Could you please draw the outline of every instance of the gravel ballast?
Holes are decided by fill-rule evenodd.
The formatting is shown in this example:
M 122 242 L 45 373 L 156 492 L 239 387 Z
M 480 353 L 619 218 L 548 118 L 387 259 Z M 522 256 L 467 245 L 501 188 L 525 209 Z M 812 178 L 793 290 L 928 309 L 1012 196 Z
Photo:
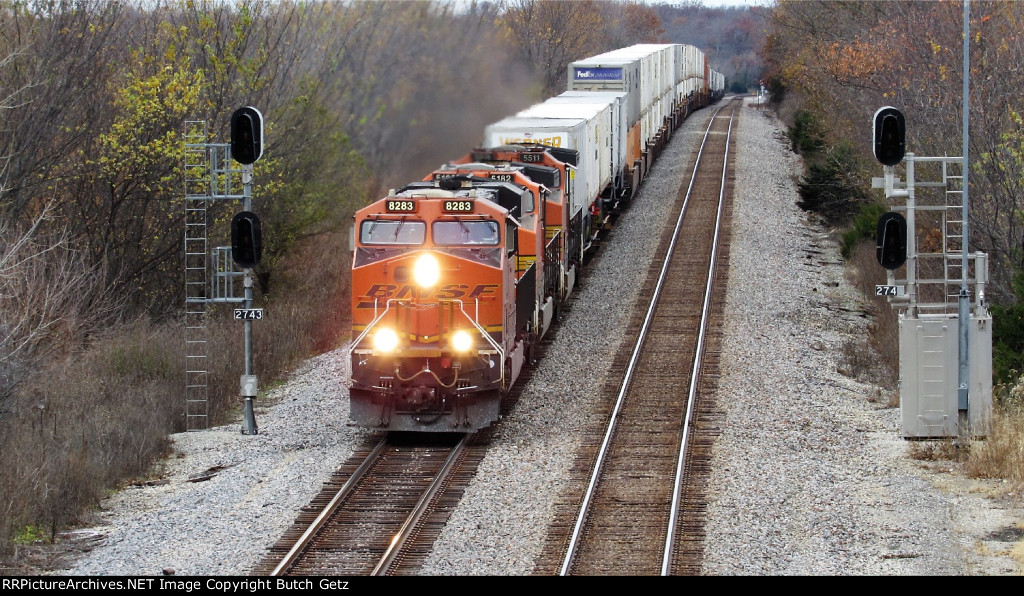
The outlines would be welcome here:
M 835 240 L 797 208 L 794 177 L 800 172 L 799 158 L 789 153 L 779 122 L 748 103 L 738 123 L 736 184 L 719 403 L 725 414 L 721 436 L 715 445 L 703 573 L 718 575 L 852 574 L 856 575 L 1019 574 L 1024 545 L 991 538 L 1024 520 L 1007 498 L 988 498 L 997 483 L 969 482 L 948 471 L 913 460 L 900 434 L 899 410 L 869 399 L 878 390 L 838 373 L 838 356 L 849 338 L 865 334 L 868 320 L 857 316 L 858 298 L 846 283 Z M 81 552 L 59 575 L 238 575 L 248 573 L 334 471 L 370 433 L 348 424 L 346 349 L 339 349 L 308 360 L 287 382 L 257 399 L 258 436 L 241 435 L 240 424 L 173 436 L 175 454 L 153 471 L 155 481 L 124 488 L 106 500 L 96 526 L 74 533 Z M 691 154 L 711 110 L 693 114 L 676 133 L 629 210 L 619 220 L 515 409 L 500 425 L 493 444 L 422 569 L 423 575 L 526 575 L 532 572 L 559 500 L 569 488 L 568 474 L 585 431 L 598 417 L 590 401 L 598 392 L 634 306 L 640 283 L 653 254 L 671 202 L 690 167 Z M 807 249 L 821 253 L 805 259 Z

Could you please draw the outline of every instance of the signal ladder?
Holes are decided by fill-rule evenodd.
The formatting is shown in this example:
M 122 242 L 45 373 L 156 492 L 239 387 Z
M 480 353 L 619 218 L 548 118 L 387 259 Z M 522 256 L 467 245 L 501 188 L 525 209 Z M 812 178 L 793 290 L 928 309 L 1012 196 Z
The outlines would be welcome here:
M 208 379 L 210 372 L 207 322 L 208 318 L 208 305 L 212 303 L 241 303 L 245 297 L 235 295 L 242 285 L 233 283 L 244 274 L 233 269 L 229 246 L 210 247 L 209 234 L 209 209 L 212 201 L 221 199 L 246 201 L 250 198 L 242 180 L 243 170 L 233 165 L 228 144 L 207 143 L 206 121 L 186 121 L 184 130 L 185 150 L 184 178 L 185 182 L 185 301 L 186 309 L 185 332 L 186 362 L 186 431 L 203 430 L 209 427 Z M 211 260 L 214 268 L 212 285 L 208 271 Z
M 186 370 L 185 398 L 186 402 L 186 431 L 207 429 L 209 422 L 208 391 L 208 378 L 209 372 L 207 318 L 207 261 L 208 247 L 207 224 L 207 209 L 210 198 L 210 164 L 207 158 L 207 134 L 205 121 L 186 121 L 184 130 L 185 146 L 185 234 L 184 238 L 185 258 L 185 348 Z
M 947 307 L 958 304 L 960 291 L 963 281 L 963 252 L 964 244 L 963 197 L 963 175 L 951 175 L 949 171 L 951 166 L 957 168 L 962 171 L 962 161 L 942 161 L 942 173 L 945 186 L 945 208 L 943 230 L 945 296 Z
M 934 263 L 925 270 L 932 274 L 914 278 L 914 283 L 931 288 L 927 299 L 917 302 L 917 306 L 934 313 L 957 314 L 960 292 L 964 283 L 963 260 L 964 237 L 962 157 L 917 157 L 912 159 L 916 165 L 914 185 L 918 192 L 918 203 L 915 207 L 916 212 L 934 214 L 941 222 L 935 221 L 935 230 L 941 232 L 941 247 L 936 247 L 939 252 L 917 252 L 916 257 L 922 262 Z M 925 166 L 932 175 L 929 179 L 925 172 Z M 922 200 L 925 192 L 929 192 L 928 199 Z M 967 284 L 972 283 L 969 270 Z M 974 257 L 969 255 L 968 266 Z

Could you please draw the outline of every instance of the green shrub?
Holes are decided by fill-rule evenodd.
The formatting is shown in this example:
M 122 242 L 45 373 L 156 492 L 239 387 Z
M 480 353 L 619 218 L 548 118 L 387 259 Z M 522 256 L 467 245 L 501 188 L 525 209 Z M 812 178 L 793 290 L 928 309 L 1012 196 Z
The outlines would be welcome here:
M 828 225 L 846 225 L 869 198 L 861 182 L 852 174 L 858 170 L 855 154 L 849 144 L 843 144 L 825 151 L 808 165 L 807 172 L 798 183 L 799 208 L 816 213 L 822 217 Z
M 1018 298 L 1014 303 L 1005 305 L 993 304 L 991 308 L 993 327 L 993 339 L 992 354 L 994 383 L 1012 383 L 1018 379 L 1020 371 L 1024 371 L 1024 303 Z M 1016 297 L 1024 296 L 1024 272 L 1019 272 L 1014 279 L 1013 287 Z
M 798 110 L 794 116 L 794 123 L 789 129 L 788 133 L 791 143 L 792 150 L 796 153 L 806 155 L 813 155 L 819 153 L 825 148 L 824 133 L 820 124 L 813 114 L 806 110 Z
M 850 227 L 843 233 L 841 243 L 841 252 L 844 259 L 849 259 L 858 242 L 863 241 L 874 241 L 877 231 L 878 219 L 888 210 L 884 204 L 872 202 L 861 206 L 859 211 L 853 219 Z
M 28 525 L 17 532 L 14 538 L 14 543 L 25 545 L 37 543 L 46 540 L 47 536 L 45 532 L 36 526 L 32 525 Z

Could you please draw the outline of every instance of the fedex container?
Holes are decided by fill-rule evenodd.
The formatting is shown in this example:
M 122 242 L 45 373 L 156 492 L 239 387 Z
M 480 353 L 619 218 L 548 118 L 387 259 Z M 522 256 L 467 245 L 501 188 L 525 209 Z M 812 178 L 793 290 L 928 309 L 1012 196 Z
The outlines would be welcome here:
M 627 91 L 628 155 L 637 155 L 644 151 L 661 125 L 665 110 L 661 103 L 665 88 L 671 89 L 672 85 L 665 85 L 664 80 L 673 78 L 667 70 L 669 62 L 665 55 L 671 52 L 672 44 L 639 44 L 577 61 L 569 65 L 569 90 L 604 91 Z
M 640 58 L 616 56 L 611 52 L 571 63 L 569 67 L 568 91 L 615 92 L 623 92 L 627 94 L 627 109 L 626 118 L 629 128 L 639 121 L 643 103 L 641 99 L 640 83 L 641 77 Z

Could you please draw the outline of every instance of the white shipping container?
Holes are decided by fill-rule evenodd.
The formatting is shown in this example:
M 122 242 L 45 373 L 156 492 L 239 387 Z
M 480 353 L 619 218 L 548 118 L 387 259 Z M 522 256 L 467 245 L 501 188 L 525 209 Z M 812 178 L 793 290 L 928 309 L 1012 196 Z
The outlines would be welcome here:
M 585 206 L 589 206 L 613 180 L 612 161 L 612 141 L 611 137 L 612 113 L 611 104 L 560 104 L 549 100 L 517 113 L 516 117 L 554 119 L 561 120 L 578 118 L 586 122 L 587 138 L 584 146 L 568 147 L 577 150 L 580 154 L 580 169 L 586 168 L 590 172 L 594 172 L 596 176 L 589 176 Z
M 643 72 L 641 80 L 641 85 L 645 106 L 651 105 L 666 91 L 672 88 L 674 81 L 671 58 L 672 44 L 637 44 L 612 53 L 621 53 L 622 56 L 635 57 L 640 59 Z
M 571 91 L 612 92 L 624 92 L 628 94 L 627 107 L 627 120 L 629 128 L 639 121 L 643 104 L 640 91 L 641 71 L 640 59 L 634 58 L 609 56 L 609 53 L 570 63 L 569 68 L 569 79 L 567 89 Z
M 625 92 L 593 92 L 576 90 L 569 91 L 550 99 L 546 103 L 582 104 L 607 105 L 610 109 L 610 119 L 611 171 L 613 176 L 617 176 L 622 173 L 626 159 L 629 124 L 628 119 L 628 102 L 629 94 Z
M 597 117 L 590 119 L 578 117 L 559 118 L 551 117 L 527 117 L 516 115 L 487 126 L 484 133 L 484 147 L 490 147 L 527 142 L 539 143 L 555 147 L 574 149 L 579 153 L 578 171 L 583 174 L 583 180 L 575 180 L 576 191 L 571 199 L 571 214 L 575 214 L 582 209 L 589 208 L 600 194 L 607 183 L 601 180 L 610 180 L 610 167 L 606 158 L 602 164 L 598 140 L 601 136 Z
M 672 77 L 671 73 L 665 69 L 670 68 L 669 56 L 671 44 L 639 44 L 619 50 L 625 55 L 637 56 L 648 65 L 648 71 L 651 77 L 647 82 L 650 87 L 652 96 L 660 95 Z

